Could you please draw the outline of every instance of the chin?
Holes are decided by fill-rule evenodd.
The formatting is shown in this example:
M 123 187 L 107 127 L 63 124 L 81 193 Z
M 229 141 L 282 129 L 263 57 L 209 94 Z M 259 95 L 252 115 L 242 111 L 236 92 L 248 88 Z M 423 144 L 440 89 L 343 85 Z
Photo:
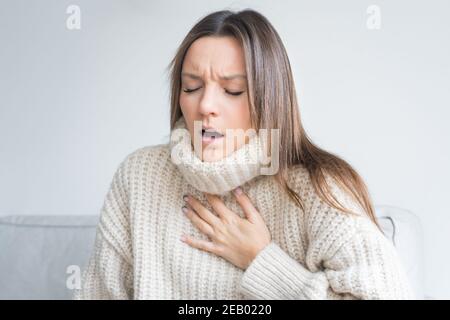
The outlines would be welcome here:
M 206 148 L 208 149 L 204 149 L 202 153 L 202 160 L 206 162 L 213 162 L 218 161 L 222 159 L 226 156 L 224 151 L 223 148 L 217 148 L 211 149 L 213 148 Z

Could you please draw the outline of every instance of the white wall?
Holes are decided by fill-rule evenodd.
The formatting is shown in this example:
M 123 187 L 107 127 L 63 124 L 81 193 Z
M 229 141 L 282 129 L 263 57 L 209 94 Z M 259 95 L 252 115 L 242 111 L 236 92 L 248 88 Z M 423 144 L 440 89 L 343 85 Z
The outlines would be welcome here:
M 449 111 L 450 2 L 401 0 L 379 1 L 193 1 L 97 0 L 47 1 L 1 0 L 0 18 L 0 214 L 97 214 L 115 169 L 126 155 L 137 148 L 167 141 L 169 132 L 168 82 L 164 70 L 183 37 L 198 19 L 209 12 L 226 8 L 239 9 L 250 7 L 266 15 L 279 32 L 288 51 L 296 80 L 304 125 L 314 141 L 327 150 L 335 152 L 351 163 L 365 178 L 376 204 L 396 205 L 414 211 L 422 220 L 425 234 L 427 294 L 439 298 L 450 298 L 450 253 L 447 246 L 450 242 L 450 215 L 447 202 L 450 177 Z M 81 8 L 81 30 L 66 29 L 67 7 L 73 3 Z M 378 5 L 381 10 L 381 29 L 368 30 L 366 22 L 368 5 Z

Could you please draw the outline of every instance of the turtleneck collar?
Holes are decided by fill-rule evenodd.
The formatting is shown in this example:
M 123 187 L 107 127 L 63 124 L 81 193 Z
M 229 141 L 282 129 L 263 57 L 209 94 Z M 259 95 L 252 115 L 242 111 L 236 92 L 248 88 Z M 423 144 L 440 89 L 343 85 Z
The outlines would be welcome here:
M 186 125 L 183 115 L 177 121 L 174 128 L 171 132 L 170 141 L 171 161 L 176 165 L 187 181 L 190 184 L 200 191 L 220 195 L 224 195 L 228 192 L 260 175 L 261 175 L 262 161 L 264 153 L 263 141 L 259 134 L 251 136 L 248 142 L 227 156 L 217 161 L 211 162 L 202 161 L 197 155 L 191 143 L 191 137 Z

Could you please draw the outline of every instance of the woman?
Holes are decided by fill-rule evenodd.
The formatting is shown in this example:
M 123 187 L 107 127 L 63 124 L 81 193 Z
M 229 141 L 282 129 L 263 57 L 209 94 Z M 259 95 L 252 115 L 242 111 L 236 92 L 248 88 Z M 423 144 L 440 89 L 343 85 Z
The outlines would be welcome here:
M 75 293 L 76 299 L 409 299 L 414 295 L 395 249 L 380 231 L 366 186 L 359 175 L 342 159 L 317 147 L 310 141 L 301 124 L 293 78 L 285 49 L 277 33 L 264 16 L 252 10 L 237 12 L 221 11 L 210 14 L 197 23 L 184 39 L 171 63 L 171 143 L 143 147 L 129 154 L 119 166 L 105 200 L 97 232 L 94 252 L 82 277 L 82 288 Z M 271 134 L 261 135 L 262 129 L 270 130 Z

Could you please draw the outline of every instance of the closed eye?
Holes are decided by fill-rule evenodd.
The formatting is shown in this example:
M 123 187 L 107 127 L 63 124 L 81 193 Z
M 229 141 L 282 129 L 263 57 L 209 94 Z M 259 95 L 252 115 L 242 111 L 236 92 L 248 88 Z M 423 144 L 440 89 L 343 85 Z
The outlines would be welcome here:
M 230 92 L 226 90 L 225 90 L 227 94 L 234 95 L 232 96 L 237 96 L 241 95 L 244 91 L 234 92 Z
M 232 92 L 231 92 L 227 90 L 225 90 L 226 93 L 230 95 L 237 96 L 241 95 L 244 91 Z M 202 87 L 198 87 L 200 88 L 193 89 L 189 89 L 187 88 L 182 90 L 186 93 L 191 93 L 196 91 Z
M 193 92 L 199 89 L 200 88 L 193 89 L 189 89 L 185 88 L 187 89 L 183 89 L 184 92 L 189 93 Z

